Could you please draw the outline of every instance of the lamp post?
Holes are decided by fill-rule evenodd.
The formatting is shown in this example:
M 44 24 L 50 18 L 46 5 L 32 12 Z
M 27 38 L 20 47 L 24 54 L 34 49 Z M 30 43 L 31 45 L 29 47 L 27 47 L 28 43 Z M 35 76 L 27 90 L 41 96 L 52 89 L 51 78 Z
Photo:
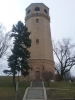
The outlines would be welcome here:
M 17 100 L 18 94 L 18 82 L 16 82 L 16 89 L 15 100 Z

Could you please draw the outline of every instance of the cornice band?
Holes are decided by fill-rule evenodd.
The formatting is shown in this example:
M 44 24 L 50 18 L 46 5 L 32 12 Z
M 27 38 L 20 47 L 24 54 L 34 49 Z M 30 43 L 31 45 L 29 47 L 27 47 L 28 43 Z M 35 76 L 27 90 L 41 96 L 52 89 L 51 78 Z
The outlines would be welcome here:
M 41 16 L 45 18 L 49 21 L 50 21 L 50 17 L 42 13 L 33 13 L 25 17 L 25 21 L 26 21 L 30 18 L 32 17 L 36 17 Z

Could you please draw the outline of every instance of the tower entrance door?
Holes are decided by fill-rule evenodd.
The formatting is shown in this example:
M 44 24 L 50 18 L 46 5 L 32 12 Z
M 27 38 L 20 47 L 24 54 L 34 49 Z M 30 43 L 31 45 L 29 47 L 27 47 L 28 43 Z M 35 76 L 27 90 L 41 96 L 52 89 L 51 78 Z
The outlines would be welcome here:
M 39 80 L 40 78 L 40 71 L 36 71 L 36 79 Z

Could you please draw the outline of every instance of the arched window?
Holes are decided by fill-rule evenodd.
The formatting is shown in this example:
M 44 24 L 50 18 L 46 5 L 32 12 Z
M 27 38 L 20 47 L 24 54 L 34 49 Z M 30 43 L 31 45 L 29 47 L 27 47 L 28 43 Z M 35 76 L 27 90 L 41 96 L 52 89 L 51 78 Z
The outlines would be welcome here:
M 40 8 L 39 7 L 35 7 L 35 11 L 40 11 Z
M 30 12 L 30 8 L 27 12 L 28 15 Z
M 44 10 L 44 11 L 47 15 L 47 10 L 45 9 Z

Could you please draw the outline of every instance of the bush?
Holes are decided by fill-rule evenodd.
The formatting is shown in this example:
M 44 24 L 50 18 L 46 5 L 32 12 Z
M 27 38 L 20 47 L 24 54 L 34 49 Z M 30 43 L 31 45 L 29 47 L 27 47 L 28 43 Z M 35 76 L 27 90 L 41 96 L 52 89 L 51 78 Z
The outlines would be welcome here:
M 63 79 L 62 75 L 58 74 L 56 74 L 55 77 L 55 81 L 62 81 Z

